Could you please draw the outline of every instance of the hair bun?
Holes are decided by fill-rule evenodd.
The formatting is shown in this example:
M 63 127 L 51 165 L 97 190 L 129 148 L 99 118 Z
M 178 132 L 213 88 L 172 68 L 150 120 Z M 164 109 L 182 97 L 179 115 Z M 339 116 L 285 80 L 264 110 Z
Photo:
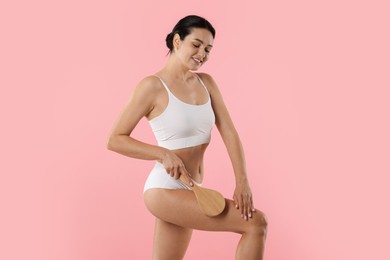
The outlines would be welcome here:
M 170 50 L 173 49 L 173 41 L 172 43 L 173 39 L 173 35 L 172 32 L 168 34 L 167 33 L 166 40 L 166 44 L 167 46 Z

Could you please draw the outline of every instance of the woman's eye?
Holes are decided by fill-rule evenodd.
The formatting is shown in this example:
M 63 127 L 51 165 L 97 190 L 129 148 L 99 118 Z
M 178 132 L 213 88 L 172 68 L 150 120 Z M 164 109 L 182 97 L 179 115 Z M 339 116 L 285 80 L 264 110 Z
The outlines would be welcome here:
M 194 44 L 192 45 L 196 48 L 200 48 L 201 45 L 196 45 Z M 210 49 L 205 49 L 206 54 L 207 53 L 210 53 Z

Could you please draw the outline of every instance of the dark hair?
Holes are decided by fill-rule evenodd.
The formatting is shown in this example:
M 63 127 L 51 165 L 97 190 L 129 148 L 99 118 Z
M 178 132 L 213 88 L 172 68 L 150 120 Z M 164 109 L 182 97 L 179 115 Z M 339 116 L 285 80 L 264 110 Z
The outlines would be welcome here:
M 183 18 L 176 24 L 171 33 L 169 33 L 166 37 L 166 44 L 169 49 L 169 50 L 168 54 L 172 52 L 173 48 L 173 38 L 176 33 L 178 33 L 180 37 L 181 40 L 185 40 L 184 39 L 187 35 L 191 33 L 191 29 L 194 28 L 201 28 L 209 30 L 214 38 L 215 38 L 215 30 L 211 24 L 205 18 L 195 15 L 190 15 Z

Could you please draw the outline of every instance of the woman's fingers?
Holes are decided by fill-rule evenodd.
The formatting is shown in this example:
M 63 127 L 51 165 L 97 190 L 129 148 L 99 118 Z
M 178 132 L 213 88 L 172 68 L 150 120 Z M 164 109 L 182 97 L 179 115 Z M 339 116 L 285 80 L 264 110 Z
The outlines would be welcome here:
M 239 194 L 238 197 L 235 193 L 233 196 L 233 198 L 235 205 L 236 209 L 238 209 L 240 213 L 240 215 L 244 220 L 245 218 L 245 207 L 243 194 Z
M 250 198 L 251 205 L 250 208 L 251 206 L 250 212 L 255 212 L 255 209 L 253 201 L 253 197 L 251 195 Z
M 244 205 L 243 198 L 242 194 L 240 194 L 239 199 L 239 207 L 240 213 L 242 218 L 244 218 Z
M 248 216 L 250 218 L 252 218 L 252 210 L 253 208 L 251 203 L 251 199 L 249 197 L 249 204 L 247 208 Z
M 244 219 L 247 220 L 248 220 L 248 213 L 247 209 L 248 203 L 247 198 L 247 194 L 243 194 L 243 211 Z
M 252 218 L 252 211 L 253 207 L 252 200 L 252 196 L 250 195 L 248 195 L 248 203 L 247 207 L 248 217 L 251 218 Z
M 178 167 L 173 167 L 171 171 L 171 175 L 170 173 L 171 177 L 172 177 L 176 179 L 177 179 L 176 175 L 177 177 L 177 171 L 178 173 L 177 168 Z
M 241 217 L 242 217 L 246 220 L 250 220 L 248 219 L 253 217 L 252 216 L 255 211 L 253 204 L 253 200 L 251 194 L 242 194 L 241 197 Z
M 239 203 L 237 198 L 236 195 L 233 195 L 233 199 L 235 206 L 236 209 L 239 209 Z
M 233 199 L 236 209 L 238 209 L 242 218 L 245 220 L 249 220 L 249 218 L 252 218 L 253 214 L 255 211 L 253 204 L 253 200 L 251 194 L 243 193 L 245 194 L 240 194 L 238 195 L 234 194 L 233 197 Z
M 172 178 L 179 179 L 182 174 L 184 175 L 191 187 L 192 185 L 193 187 L 193 183 L 191 178 L 191 174 L 186 170 L 185 166 L 181 160 L 175 154 L 174 157 L 171 158 L 166 160 L 165 165 L 164 163 L 166 171 Z
M 181 175 L 182 173 L 188 181 L 189 184 L 192 188 L 193 184 L 192 180 L 191 175 L 185 168 L 184 164 L 182 164 L 180 168 Z
M 172 177 L 176 179 L 179 179 L 182 169 L 184 166 L 183 162 L 182 161 L 177 155 L 172 152 L 168 150 L 168 151 L 165 155 L 164 159 L 159 161 L 163 164 L 165 168 L 167 173 Z
M 168 174 L 172 177 L 176 179 L 178 179 L 180 176 L 180 172 L 181 170 L 179 165 L 171 165 L 173 166 L 169 166 L 165 168 Z
M 244 220 L 248 220 L 252 217 L 255 210 L 254 208 L 252 194 L 249 185 L 246 183 L 238 183 L 234 192 L 233 197 L 236 208 L 237 209 L 239 210 L 241 216 Z
M 248 203 L 249 201 L 248 205 L 247 210 L 249 218 L 252 218 L 253 214 L 255 211 L 254 205 L 253 202 L 253 198 L 251 194 L 250 194 L 248 198 Z

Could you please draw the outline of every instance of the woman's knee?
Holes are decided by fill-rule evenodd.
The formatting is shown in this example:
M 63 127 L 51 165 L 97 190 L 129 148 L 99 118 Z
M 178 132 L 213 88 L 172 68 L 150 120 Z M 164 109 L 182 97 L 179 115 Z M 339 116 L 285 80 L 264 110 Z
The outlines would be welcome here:
M 257 210 L 248 221 L 249 226 L 248 227 L 246 231 L 248 233 L 264 236 L 265 236 L 267 231 L 268 221 L 266 215 L 262 212 L 258 210 Z

